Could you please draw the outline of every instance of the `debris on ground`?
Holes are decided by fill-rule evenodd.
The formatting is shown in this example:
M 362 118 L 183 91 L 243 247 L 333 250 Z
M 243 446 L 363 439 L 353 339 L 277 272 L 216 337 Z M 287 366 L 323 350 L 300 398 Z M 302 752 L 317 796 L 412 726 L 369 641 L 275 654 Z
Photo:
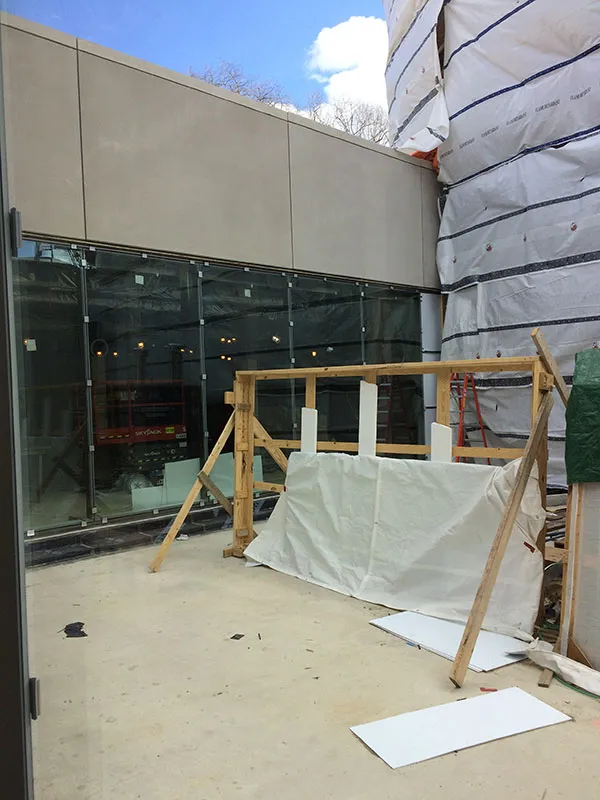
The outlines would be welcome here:
M 66 625 L 60 632 L 64 632 L 67 638 L 78 638 L 87 637 L 88 635 L 83 629 L 85 622 L 74 622 Z

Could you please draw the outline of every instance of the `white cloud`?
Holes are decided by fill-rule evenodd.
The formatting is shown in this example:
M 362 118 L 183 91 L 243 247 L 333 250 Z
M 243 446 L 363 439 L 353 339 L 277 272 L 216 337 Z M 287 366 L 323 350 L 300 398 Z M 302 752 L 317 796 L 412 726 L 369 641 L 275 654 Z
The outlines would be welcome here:
M 385 80 L 384 76 L 387 57 L 388 38 L 385 20 L 374 17 L 355 16 L 335 26 L 323 28 L 311 46 L 308 54 L 307 67 L 312 78 L 321 85 L 326 100 L 332 102 L 340 98 L 351 98 L 387 107 Z

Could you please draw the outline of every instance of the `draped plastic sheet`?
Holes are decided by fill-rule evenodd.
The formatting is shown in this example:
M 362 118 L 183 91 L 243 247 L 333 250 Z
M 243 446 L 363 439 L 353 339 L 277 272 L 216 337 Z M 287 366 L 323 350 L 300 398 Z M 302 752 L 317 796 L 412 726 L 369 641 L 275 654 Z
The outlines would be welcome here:
M 518 462 L 501 467 L 327 454 L 291 454 L 285 488 L 268 523 L 245 551 L 248 559 L 327 588 L 397 610 L 408 610 L 466 623 L 481 578 L 490 548 L 516 475 Z M 512 636 L 529 639 L 538 610 L 543 562 L 535 543 L 544 519 L 536 477 L 530 478 L 484 622 L 485 629 Z
M 595 301 L 600 270 L 600 87 L 600 4 L 584 0 L 519 0 L 453 0 L 443 6 L 445 31 L 442 93 L 436 93 L 436 102 L 445 104 L 450 128 L 443 141 L 423 143 L 428 128 L 439 131 L 431 103 L 416 113 L 411 130 L 424 150 L 438 148 L 440 178 L 445 187 L 437 262 L 444 291 L 449 292 L 442 359 L 534 354 L 529 331 L 540 325 L 566 377 L 573 375 L 574 354 L 600 340 L 600 313 Z M 391 53 L 398 53 L 388 67 L 391 133 L 397 147 L 407 143 L 395 135 L 419 103 L 412 104 L 408 77 L 415 69 L 425 76 L 435 69 L 435 59 L 424 36 L 408 53 L 408 30 L 417 30 L 418 19 L 432 3 L 396 2 L 387 5 Z M 512 375 L 490 376 L 485 380 L 484 420 L 495 443 L 516 444 L 530 429 L 529 383 Z M 556 406 L 550 421 L 549 486 L 564 486 L 564 413 Z M 397 49 L 404 35 L 405 49 Z M 404 77 L 392 82 L 393 73 Z M 397 63 L 401 53 L 405 64 Z

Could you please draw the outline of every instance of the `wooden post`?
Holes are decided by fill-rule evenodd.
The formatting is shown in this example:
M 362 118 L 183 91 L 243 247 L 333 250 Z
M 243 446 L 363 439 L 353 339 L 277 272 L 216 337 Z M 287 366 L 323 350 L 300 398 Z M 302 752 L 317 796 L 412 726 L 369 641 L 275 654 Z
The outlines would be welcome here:
M 307 408 L 316 409 L 316 374 L 306 376 L 305 395 L 305 407 Z
M 235 402 L 234 484 L 233 521 L 233 546 L 224 550 L 223 556 L 231 555 L 242 558 L 245 547 L 253 539 L 253 487 L 254 429 L 255 377 L 237 375 L 234 388 Z
M 437 374 L 436 422 L 443 425 L 450 426 L 450 388 L 451 370 L 440 370 Z
M 480 585 L 478 589 L 450 675 L 451 681 L 458 687 L 462 686 L 496 581 L 505 551 L 512 532 L 530 474 L 546 429 L 546 425 L 553 403 L 552 395 L 548 392 L 544 397 L 540 406 L 533 429 L 527 443 L 524 456 L 519 466 L 515 482 L 491 547 Z

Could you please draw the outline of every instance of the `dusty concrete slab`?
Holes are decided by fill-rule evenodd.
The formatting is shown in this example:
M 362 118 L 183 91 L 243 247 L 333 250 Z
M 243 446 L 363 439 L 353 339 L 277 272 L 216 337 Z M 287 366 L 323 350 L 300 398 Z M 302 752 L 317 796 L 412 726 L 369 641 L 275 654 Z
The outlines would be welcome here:
M 28 593 L 32 673 L 41 677 L 43 714 L 34 725 L 37 792 L 42 800 L 235 800 L 325 800 L 397 800 L 400 796 L 422 800 L 555 800 L 559 798 L 596 798 L 600 781 L 600 704 L 556 683 L 548 690 L 537 688 L 538 668 L 523 663 L 486 675 L 471 673 L 463 690 L 452 689 L 448 678 L 449 662 L 400 641 L 368 624 L 382 609 L 234 559 L 223 560 L 220 553 L 230 536 L 219 533 L 175 543 L 159 574 L 145 571 L 154 551 L 148 548 L 30 571 Z M 575 718 L 573 722 L 499 741 L 394 772 L 370 752 L 347 730 L 352 725 L 481 693 L 480 686 L 503 688 L 516 684 Z M 70 621 L 83 621 L 89 638 L 67 639 L 59 631 Z

